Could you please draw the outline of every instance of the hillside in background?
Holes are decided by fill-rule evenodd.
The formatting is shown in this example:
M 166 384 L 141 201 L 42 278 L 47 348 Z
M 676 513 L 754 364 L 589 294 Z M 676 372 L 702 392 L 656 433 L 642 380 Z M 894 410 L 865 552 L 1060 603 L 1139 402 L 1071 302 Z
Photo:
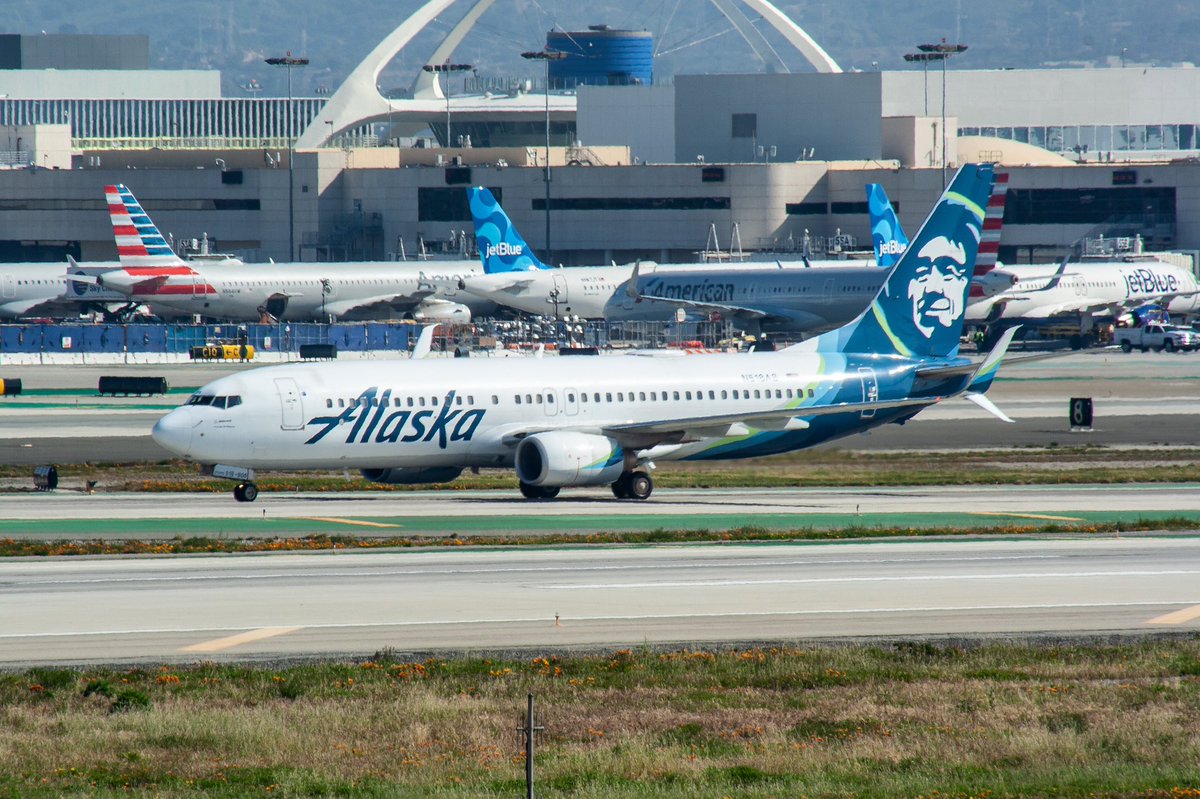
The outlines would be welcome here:
M 952 68 L 969 69 L 1119 63 L 1123 50 L 1126 63 L 1168 65 L 1195 60 L 1195 42 L 1200 39 L 1200 4 L 1189 0 L 1160 0 L 1140 4 L 1119 0 L 1010 0 L 1002 4 L 977 0 L 911 0 L 900 15 L 896 3 L 879 0 L 798 0 L 778 3 L 846 69 L 904 69 L 903 54 L 921 42 L 946 40 L 967 43 L 971 50 L 954 60 Z M 76 0 L 8 0 L 4 33 L 145 33 L 151 37 L 151 65 L 162 68 L 220 68 L 226 95 L 243 94 L 249 81 L 256 80 L 266 94 L 285 94 L 284 74 L 262 63 L 263 58 L 289 51 L 309 56 L 313 65 L 294 74 L 297 95 L 333 89 L 378 42 L 420 4 L 414 1 L 344 0 L 335 6 L 320 0 L 264 0 L 251 4 L 222 0 L 165 0 L 157 3 L 111 0 L 101 4 Z M 549 28 L 577 30 L 596 23 L 654 31 L 659 53 L 655 75 L 758 71 L 762 68 L 712 4 L 699 0 L 594 0 L 586 5 L 558 0 L 497 0 L 455 55 L 455 61 L 472 63 L 483 76 L 540 76 L 519 58 L 519 52 L 540 47 Z M 405 88 L 436 43 L 434 37 L 424 35 L 405 58 L 388 69 L 381 82 L 384 89 Z M 446 32 L 467 8 L 465 2 L 433 27 Z M 780 52 L 787 52 L 779 36 L 768 28 L 768 37 Z M 784 56 L 793 69 L 805 69 L 798 57 Z

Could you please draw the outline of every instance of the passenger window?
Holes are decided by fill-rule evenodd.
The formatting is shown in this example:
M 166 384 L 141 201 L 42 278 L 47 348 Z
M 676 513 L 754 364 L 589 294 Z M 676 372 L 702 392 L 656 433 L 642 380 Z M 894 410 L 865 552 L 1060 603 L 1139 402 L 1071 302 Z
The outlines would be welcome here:
M 426 402 L 425 401 L 425 396 L 424 398 L 423 396 L 418 398 L 418 400 L 420 407 L 425 407 Z
M 431 405 L 435 407 L 438 405 L 438 399 L 436 396 L 431 398 Z
M 409 408 L 414 407 L 414 398 L 412 397 L 407 397 L 406 400 L 406 404 Z
M 814 389 L 809 387 L 808 392 L 808 396 L 809 398 L 813 398 L 815 394 L 814 393 Z
M 685 393 L 685 397 L 688 401 L 692 399 L 692 392 L 690 391 L 686 391 Z
M 333 406 L 333 400 L 330 398 L 326 400 L 327 409 L 328 408 L 332 408 Z
M 493 405 L 497 405 L 499 404 L 499 400 L 498 395 L 492 395 L 492 403 Z
M 610 392 L 606 392 L 605 397 L 605 401 L 608 402 L 612 402 L 612 393 Z
M 552 394 L 547 394 L 546 398 L 546 402 L 549 404 L 554 404 L 555 400 L 555 396 L 551 393 Z
M 538 393 L 536 396 L 538 404 L 542 404 L 544 400 L 542 394 Z
M 517 394 L 516 396 L 515 394 L 515 403 L 519 405 L 523 403 L 522 402 L 521 395 Z
M 533 402 L 532 395 L 526 393 L 525 398 L 525 402 L 528 404 L 533 404 Z
M 588 396 L 585 392 L 581 392 L 580 397 L 581 402 L 582 402 L 586 403 L 588 400 Z
M 620 403 L 624 401 L 624 393 L 622 392 L 618 392 L 617 395 L 617 399 Z
M 709 390 L 708 395 L 709 399 L 711 400 L 715 400 L 715 391 L 711 390 Z
M 735 389 L 735 390 L 732 391 L 732 398 L 736 400 L 737 399 L 739 399 L 739 391 Z
M 651 393 L 650 391 L 650 400 L 653 401 L 657 401 L 657 393 L 652 391 Z
M 775 389 L 775 398 L 779 399 L 782 398 L 782 390 L 778 389 Z
M 644 392 L 639 392 L 639 397 L 638 397 L 640 401 L 645 401 L 646 399 L 646 393 Z
M 728 394 L 727 390 L 722 390 L 721 393 L 721 399 L 723 400 L 728 399 Z
M 679 400 L 680 398 L 680 394 L 678 391 L 674 391 L 673 394 L 673 399 L 675 400 Z
M 754 398 L 756 399 L 760 399 L 761 397 L 760 390 L 756 389 L 755 391 L 754 389 Z
M 793 391 L 791 388 L 787 388 L 789 389 L 786 389 L 786 397 L 789 399 L 793 398 Z
M 594 402 L 600 402 L 600 395 L 597 391 L 593 394 L 593 398 Z
M 569 403 L 573 403 L 576 402 L 576 398 L 574 394 L 572 393 L 568 393 L 567 398 Z
M 456 404 L 462 406 L 464 401 L 462 396 L 457 394 L 456 399 Z
M 393 398 L 393 406 L 396 407 L 401 407 L 402 403 L 402 401 L 400 397 L 397 397 Z
M 467 399 L 468 404 L 470 404 L 475 405 L 473 395 L 469 395 L 468 394 Z

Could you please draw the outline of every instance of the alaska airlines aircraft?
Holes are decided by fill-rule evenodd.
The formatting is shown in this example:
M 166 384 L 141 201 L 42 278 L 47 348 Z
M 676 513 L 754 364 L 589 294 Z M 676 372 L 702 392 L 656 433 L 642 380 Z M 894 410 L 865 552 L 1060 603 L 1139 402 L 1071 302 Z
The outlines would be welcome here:
M 585 266 L 554 270 L 541 262 L 488 189 L 478 186 L 468 190 L 480 257 L 488 274 L 465 278 L 458 285 L 466 291 L 527 313 L 556 316 L 573 315 L 588 319 L 624 320 L 630 316 L 620 300 L 635 268 L 630 266 Z M 847 321 L 865 306 L 883 279 L 882 273 L 873 273 L 865 284 L 855 279 L 861 270 L 874 269 L 873 265 L 843 261 L 797 262 L 735 265 L 674 264 L 664 265 L 642 260 L 636 266 L 637 274 L 655 288 L 660 280 L 679 280 L 681 286 L 695 284 L 695 290 L 681 288 L 657 306 L 651 314 L 636 317 L 656 321 L 672 321 L 679 306 L 696 315 L 724 314 L 757 328 L 761 319 L 772 319 L 771 314 L 760 314 L 731 305 L 735 297 L 741 300 L 746 292 L 775 306 L 783 301 L 780 291 L 781 277 L 797 279 L 797 270 L 811 265 L 852 271 L 840 273 L 823 270 L 824 278 L 806 277 L 807 289 L 797 288 L 794 293 L 812 301 L 831 278 L 837 284 L 834 293 L 841 294 L 844 287 L 855 287 L 858 295 L 856 306 L 836 317 L 839 322 Z M 749 285 L 761 281 L 764 274 L 772 284 L 759 291 Z
M 120 293 L 104 290 L 95 284 L 95 275 L 118 267 L 118 263 L 100 262 L 81 265 L 72 261 L 69 267 L 66 263 L 36 263 L 0 264 L 0 318 L 11 319 L 33 316 L 41 316 L 77 313 L 85 306 L 100 306 L 126 302 L 127 297 Z M 89 277 L 91 284 L 74 282 L 67 273 L 72 275 Z
M 119 185 L 106 187 L 106 195 L 122 268 L 101 275 L 97 281 L 103 287 L 121 292 L 137 303 L 151 303 L 181 312 L 234 320 L 257 320 L 267 317 L 279 320 L 304 320 L 340 318 L 377 318 L 381 313 L 400 312 L 422 321 L 470 321 L 473 310 L 493 309 L 495 304 L 472 297 L 456 298 L 457 281 L 482 269 L 468 260 L 422 262 L 418 264 L 395 262 L 243 264 L 239 262 L 196 263 L 184 261 L 177 256 L 127 187 Z
M 367 479 L 389 484 L 451 481 L 465 468 L 515 468 L 524 497 L 551 498 L 563 487 L 609 485 L 618 498 L 646 499 L 653 489 L 651 474 L 654 461 L 740 458 L 792 451 L 890 423 L 903 423 L 928 406 L 961 395 L 1008 420 L 983 394 L 991 384 L 1012 332 L 979 364 L 957 355 L 966 300 L 992 179 L 991 166 L 966 165 L 957 175 L 866 310 L 846 326 L 777 352 L 703 355 L 677 359 L 585 358 L 417 360 L 382 363 L 293 364 L 254 369 L 208 383 L 153 427 L 153 438 L 171 452 L 207 465 L 215 475 L 239 480 L 234 497 L 245 502 L 257 496 L 253 469 L 360 469 Z

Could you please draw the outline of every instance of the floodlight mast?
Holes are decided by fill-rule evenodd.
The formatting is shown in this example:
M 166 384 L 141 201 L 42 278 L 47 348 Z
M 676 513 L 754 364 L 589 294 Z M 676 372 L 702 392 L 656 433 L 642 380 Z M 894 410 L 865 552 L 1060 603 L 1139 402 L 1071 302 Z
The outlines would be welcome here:
M 550 126 L 549 95 L 550 87 L 549 68 L 551 61 L 560 61 L 569 57 L 566 52 L 546 48 L 539 51 L 528 51 L 520 53 L 522 58 L 533 61 L 542 61 L 545 67 L 545 159 L 543 175 L 545 187 L 545 222 L 544 257 L 549 258 L 549 252 L 551 244 L 550 221 L 550 185 L 551 181 L 550 166 Z

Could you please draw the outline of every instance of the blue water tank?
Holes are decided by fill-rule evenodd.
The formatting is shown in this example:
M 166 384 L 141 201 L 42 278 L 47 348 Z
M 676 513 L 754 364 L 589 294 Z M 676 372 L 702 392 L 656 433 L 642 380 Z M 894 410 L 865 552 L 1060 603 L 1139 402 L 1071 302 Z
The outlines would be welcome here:
M 649 31 L 612 30 L 605 25 L 593 25 L 587 31 L 573 32 L 551 31 L 546 34 L 546 49 L 567 53 L 567 58 L 549 62 L 550 77 L 553 87 L 568 88 L 579 84 L 596 85 L 650 85 L 653 80 L 653 36 Z

